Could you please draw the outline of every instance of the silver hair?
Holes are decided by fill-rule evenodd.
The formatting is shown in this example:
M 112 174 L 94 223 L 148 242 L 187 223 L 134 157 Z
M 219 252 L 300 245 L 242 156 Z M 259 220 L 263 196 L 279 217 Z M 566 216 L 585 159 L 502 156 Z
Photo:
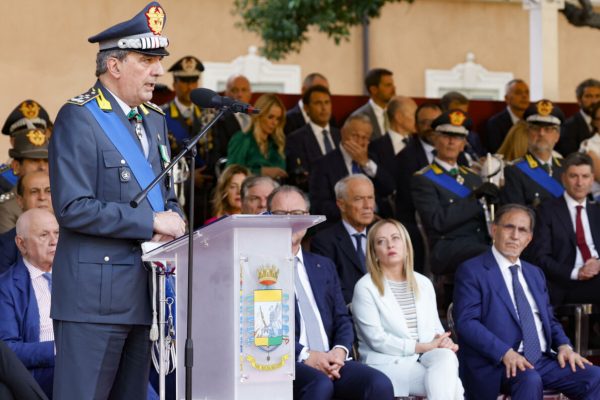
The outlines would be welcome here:
M 267 176 L 250 176 L 245 179 L 242 183 L 241 190 L 240 192 L 242 201 L 242 203 L 247 196 L 249 189 L 259 184 L 264 183 L 270 183 L 274 190 L 280 186 L 278 182 Z
M 348 185 L 350 181 L 357 180 L 362 180 L 369 183 L 373 187 L 373 183 L 366 175 L 362 174 L 353 174 L 345 177 L 340 180 L 335 184 L 334 189 L 336 199 L 347 199 L 348 189 Z
M 103 74 L 107 72 L 108 68 L 107 64 L 107 60 L 112 57 L 120 61 L 124 60 L 130 52 L 128 50 L 116 49 L 110 50 L 105 50 L 97 52 L 96 65 L 96 69 L 95 73 L 96 77 L 98 77 Z

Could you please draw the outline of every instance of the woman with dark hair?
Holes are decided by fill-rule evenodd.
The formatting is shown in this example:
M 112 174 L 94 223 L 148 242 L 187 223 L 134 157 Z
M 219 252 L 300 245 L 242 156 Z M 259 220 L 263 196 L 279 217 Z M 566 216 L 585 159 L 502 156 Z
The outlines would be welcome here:
M 206 224 L 210 223 L 219 218 L 225 215 L 239 214 L 241 211 L 241 195 L 240 197 L 242 183 L 246 177 L 250 175 L 250 170 L 243 165 L 233 164 L 224 169 L 218 179 L 216 187 L 213 193 L 212 203 L 213 211 L 213 217 L 204 222 Z
M 285 137 L 283 129 L 285 122 L 285 107 L 282 101 L 274 94 L 268 93 L 259 97 L 255 104 L 256 108 L 260 109 L 260 113 L 253 116 L 251 126 L 248 132 L 240 131 L 233 135 L 228 145 L 228 165 L 239 164 L 248 167 L 254 175 L 268 176 L 274 179 L 279 179 L 287 177 L 285 158 Z
M 359 352 L 362 362 L 385 373 L 393 383 L 395 396 L 420 395 L 432 400 L 454 400 L 463 399 L 464 390 L 458 374 L 458 362 L 455 353 L 459 348 L 450 337 L 450 333 L 444 331 L 438 316 L 434 288 L 429 279 L 413 270 L 413 251 L 409 236 L 403 225 L 396 221 L 388 219 L 377 222 L 369 231 L 367 238 L 367 254 L 366 261 L 368 273 L 357 282 L 354 291 L 352 309 L 359 342 Z

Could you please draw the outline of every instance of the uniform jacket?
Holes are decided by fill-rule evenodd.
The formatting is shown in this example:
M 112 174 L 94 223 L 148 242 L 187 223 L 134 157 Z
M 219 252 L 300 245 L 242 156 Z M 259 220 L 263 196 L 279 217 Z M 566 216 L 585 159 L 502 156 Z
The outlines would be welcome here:
M 367 274 L 360 279 L 356 285 L 352 303 L 352 308 L 359 344 L 359 352 L 362 362 L 384 372 L 393 381 L 395 396 L 407 396 L 409 392 L 410 370 L 416 363 L 420 355 L 415 353 L 415 348 L 417 341 L 411 338 L 405 317 L 387 282 L 384 279 L 384 296 L 380 295 L 379 291 L 371 279 L 371 275 Z M 420 294 L 415 300 L 418 336 L 419 342 L 424 343 L 432 341 L 436 334 L 442 334 L 444 330 L 439 319 L 436 304 L 436 297 L 432 283 L 428 278 L 418 273 L 414 273 Z
M 128 203 L 141 189 L 122 156 L 106 135 L 90 111 L 82 104 L 66 103 L 57 116 L 54 132 L 50 141 L 49 164 L 53 206 L 60 228 L 59 239 L 54 260 L 53 279 L 53 296 L 51 315 L 53 319 L 80 322 L 128 324 L 150 324 L 151 317 L 148 275 L 142 264 L 140 242 L 151 239 L 153 232 L 153 210 L 147 200 L 134 209 Z M 149 142 L 149 161 L 156 176 L 163 167 L 158 145 L 168 145 L 166 121 L 158 107 L 147 103 L 143 123 Z M 93 93 L 75 98 L 75 102 L 97 101 L 97 90 L 101 90 L 110 105 L 111 110 L 128 129 L 141 151 L 141 147 L 132 126 L 111 94 L 98 82 Z M 180 212 L 171 186 L 166 179 L 158 184 L 165 201 L 165 209 Z
M 454 318 L 460 349 L 458 353 L 460 365 L 460 373 L 466 392 L 466 399 L 489 400 L 496 399 L 500 390 L 501 379 L 505 372 L 505 367 L 501 360 L 504 354 L 511 348 L 517 351 L 522 338 L 522 332 L 516 310 L 498 265 L 491 250 L 465 262 L 459 267 L 455 277 L 454 302 Z M 522 272 L 539 310 L 546 340 L 549 348 L 556 350 L 561 344 L 570 344 L 559 322 L 555 319 L 549 300 L 543 272 L 537 266 L 521 261 Z
M 591 132 L 589 126 L 579 111 L 578 111 L 561 125 L 561 131 L 560 138 L 556 146 L 556 150 L 564 157 L 571 153 L 579 150 L 580 145 L 583 140 L 587 139 L 593 135 L 593 132 Z

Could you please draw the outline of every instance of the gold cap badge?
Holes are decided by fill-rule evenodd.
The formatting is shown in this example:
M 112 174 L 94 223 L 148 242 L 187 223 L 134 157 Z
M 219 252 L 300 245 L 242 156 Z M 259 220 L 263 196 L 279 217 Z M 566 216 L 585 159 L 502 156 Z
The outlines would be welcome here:
M 164 25 L 164 21 L 165 15 L 163 9 L 159 6 L 153 6 L 148 9 L 145 15 L 146 15 L 148 26 L 152 32 L 156 35 L 160 35 L 162 31 Z

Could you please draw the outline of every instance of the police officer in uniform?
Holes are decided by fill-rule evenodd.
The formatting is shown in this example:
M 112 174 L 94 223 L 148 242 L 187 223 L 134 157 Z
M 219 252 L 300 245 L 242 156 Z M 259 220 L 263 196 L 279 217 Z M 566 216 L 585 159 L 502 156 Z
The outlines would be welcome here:
M 475 172 L 457 163 L 459 155 L 464 149 L 471 121 L 466 114 L 459 110 L 449 110 L 435 119 L 432 124 L 435 134 L 433 138 L 436 155 L 432 163 L 415 174 L 411 183 L 411 192 L 414 204 L 425 228 L 431 248 L 431 267 L 434 274 L 452 274 L 461 262 L 486 250 L 490 242 L 487 230 L 485 213 L 481 199 L 487 197 L 488 201 L 497 202 L 498 188 L 490 183 L 483 183 Z
M 501 192 L 501 200 L 503 204 L 516 203 L 535 208 L 545 200 L 549 198 L 556 198 L 561 197 L 564 191 L 561 181 L 562 166 L 559 159 L 553 150 L 560 136 L 560 126 L 565 117 L 560 109 L 549 100 L 544 99 L 533 104 L 527 108 L 524 114 L 524 119 L 528 124 L 528 151 L 524 158 L 517 159 L 510 165 L 506 166 L 504 170 L 505 182 Z
M 11 163 L 0 166 L 0 234 L 14 228 L 18 218 L 22 211 L 16 200 L 16 185 L 18 178 L 30 172 L 40 170 L 47 171 L 48 147 L 48 132 L 51 122 L 48 114 L 45 109 L 34 100 L 25 100 L 18 105 L 9 115 L 2 128 L 2 134 L 9 135 L 12 149 L 9 150 L 9 155 L 12 159 Z
M 161 61 L 167 53 L 168 39 L 161 35 L 166 19 L 164 9 L 156 2 L 151 2 L 131 19 L 116 25 L 87 40 L 100 45 L 96 61 L 97 82 L 92 89 L 67 101 L 58 114 L 49 149 L 50 182 L 53 189 L 52 200 L 60 231 L 53 267 L 51 316 L 54 326 L 56 353 L 53 400 L 88 399 L 146 399 L 151 358 L 149 334 L 152 317 L 149 287 L 149 275 L 142 264 L 140 241 L 165 241 L 183 235 L 185 228 L 169 176 L 159 182 L 135 209 L 128 205 L 131 199 L 170 163 L 166 123 L 162 110 L 150 102 L 157 80 L 164 72 Z
M 212 120 L 215 115 L 214 109 L 202 109 L 191 102 L 190 92 L 198 87 L 200 77 L 204 67 L 202 63 L 198 58 L 189 55 L 182 58 L 172 65 L 168 70 L 173 76 L 173 88 L 175 92 L 175 98 L 161 107 L 165 113 L 172 153 L 176 155 L 185 147 L 186 141 L 190 139 L 200 131 L 202 127 Z M 214 166 L 219 157 L 216 153 L 217 147 L 214 141 L 212 129 L 199 141 L 195 161 L 195 220 L 194 227 L 200 226 L 210 215 L 210 194 L 214 186 Z M 187 180 L 183 189 L 184 198 L 189 199 L 189 183 Z

